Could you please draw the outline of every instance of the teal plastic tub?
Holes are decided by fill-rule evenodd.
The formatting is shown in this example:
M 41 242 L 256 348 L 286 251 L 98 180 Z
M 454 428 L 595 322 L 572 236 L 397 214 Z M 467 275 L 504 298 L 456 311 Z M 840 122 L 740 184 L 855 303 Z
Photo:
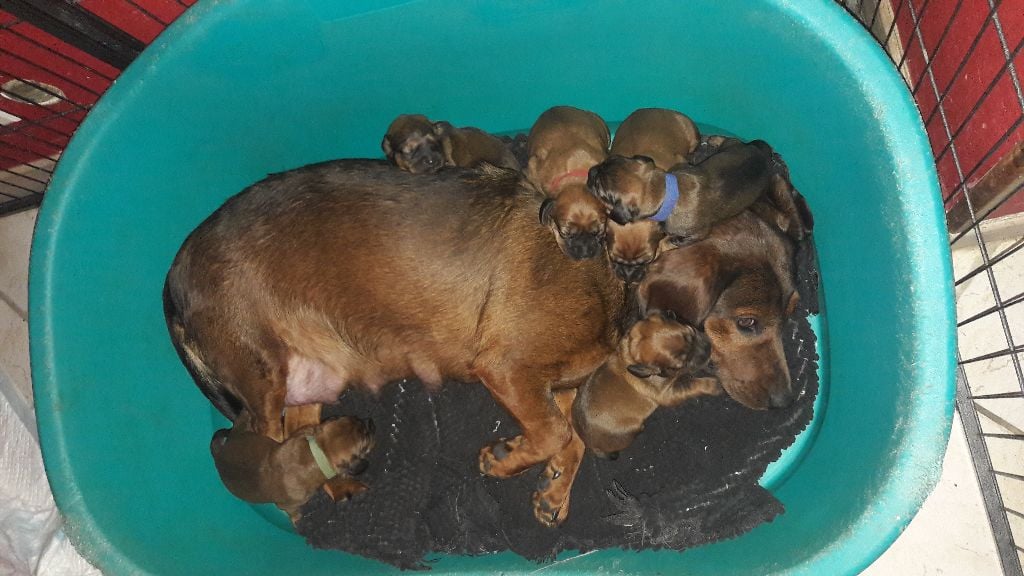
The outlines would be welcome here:
M 568 553 L 548 574 L 593 572 L 730 575 L 856 573 L 881 554 L 903 529 L 936 483 L 951 423 L 954 359 L 951 268 L 935 170 L 919 115 L 900 78 L 875 42 L 837 4 L 827 0 L 502 1 L 235 0 L 201 2 L 167 30 L 119 79 L 87 118 L 61 159 L 38 218 L 30 275 L 32 358 L 39 429 L 47 471 L 70 536 L 84 555 L 108 574 L 364 574 L 396 570 L 366 558 L 312 549 L 261 511 L 234 498 L 221 486 L 207 448 L 217 420 L 178 360 L 166 334 L 161 305 L 162 279 L 186 235 L 227 197 L 268 174 L 331 158 L 380 156 L 379 143 L 392 117 L 409 111 L 497 132 L 526 130 L 549 105 L 568 104 L 592 110 L 614 123 L 640 107 L 670 107 L 741 137 L 766 139 L 783 155 L 815 214 L 825 312 L 817 325 L 822 345 L 824 389 L 813 429 L 765 481 L 786 507 L 785 515 L 738 538 L 682 553 L 607 550 L 576 557 Z M 525 573 L 539 566 L 506 552 L 486 557 L 440 557 L 433 573 Z

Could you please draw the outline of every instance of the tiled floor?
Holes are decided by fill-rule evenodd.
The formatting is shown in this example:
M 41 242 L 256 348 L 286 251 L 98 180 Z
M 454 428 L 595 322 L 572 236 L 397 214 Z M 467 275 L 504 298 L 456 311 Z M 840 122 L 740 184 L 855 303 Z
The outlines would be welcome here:
M 940 483 L 906 531 L 889 550 L 864 573 L 872 576 L 966 574 L 977 576 L 997 575 L 1001 573 L 975 475 L 958 417 L 954 423 Z M 0 367 L 14 385 L 11 391 L 31 403 L 26 321 L 28 253 L 35 212 L 25 212 L 0 219 Z M 961 355 L 966 357 L 1007 346 L 1001 324 L 996 316 L 969 326 L 961 334 Z M 1016 377 L 1008 358 L 978 364 L 969 368 L 968 378 L 975 391 L 1001 391 L 1016 384 Z M 983 402 L 983 425 L 987 431 L 1020 431 L 1024 424 L 1021 400 Z M 981 274 L 957 288 L 959 314 L 963 317 L 991 305 L 992 293 L 987 275 Z M 1024 255 L 1024 251 L 993 268 L 1003 298 L 1024 292 Z M 1024 217 L 987 227 L 984 232 L 986 242 L 993 255 L 1024 236 Z M 1024 459 L 1021 443 L 1010 443 L 992 448 L 996 468 L 1019 473 Z M 983 260 L 972 237 L 957 244 L 954 254 L 955 267 L 958 277 Z M 1011 507 L 1024 511 L 1024 487 L 1020 481 L 1009 480 L 1001 486 Z M 1024 341 L 1024 307 L 1007 309 L 1016 344 Z M 1024 530 L 1018 533 L 1018 541 L 1024 541 Z M 38 573 L 49 574 L 44 566 Z

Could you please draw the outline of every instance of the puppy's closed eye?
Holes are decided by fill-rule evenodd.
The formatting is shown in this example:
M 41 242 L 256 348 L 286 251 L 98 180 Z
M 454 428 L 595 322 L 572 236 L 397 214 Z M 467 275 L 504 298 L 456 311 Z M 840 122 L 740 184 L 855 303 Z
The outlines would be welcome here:
M 644 364 L 632 364 L 627 366 L 627 370 L 633 375 L 639 378 L 645 379 L 660 373 L 659 369 L 653 366 Z

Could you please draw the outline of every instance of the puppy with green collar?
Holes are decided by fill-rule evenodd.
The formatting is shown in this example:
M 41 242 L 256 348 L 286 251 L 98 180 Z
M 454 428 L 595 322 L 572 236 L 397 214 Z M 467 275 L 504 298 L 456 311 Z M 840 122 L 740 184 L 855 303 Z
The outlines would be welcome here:
M 256 503 L 273 503 L 288 514 L 294 524 L 299 518 L 299 509 L 322 487 L 333 500 L 345 500 L 365 490 L 367 486 L 351 477 L 365 470 L 367 455 L 373 446 L 373 427 L 355 418 L 345 417 L 328 420 L 316 426 L 301 429 L 281 443 L 251 430 L 249 412 L 242 412 L 232 428 L 217 431 L 211 441 L 210 450 L 222 482 L 233 495 L 245 501 Z

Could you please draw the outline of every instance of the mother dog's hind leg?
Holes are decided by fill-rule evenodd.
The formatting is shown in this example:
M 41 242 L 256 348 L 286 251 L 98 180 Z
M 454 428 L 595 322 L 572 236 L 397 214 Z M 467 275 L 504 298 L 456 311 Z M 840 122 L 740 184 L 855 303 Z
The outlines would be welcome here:
M 494 398 L 501 404 L 520 425 L 523 434 L 511 439 L 502 439 L 480 450 L 479 467 L 484 474 L 498 478 L 506 478 L 517 474 L 538 463 L 547 461 L 565 447 L 571 440 L 573 433 L 570 425 L 554 402 L 548 379 L 540 375 L 523 372 L 505 372 L 499 373 L 484 369 L 477 373 Z

